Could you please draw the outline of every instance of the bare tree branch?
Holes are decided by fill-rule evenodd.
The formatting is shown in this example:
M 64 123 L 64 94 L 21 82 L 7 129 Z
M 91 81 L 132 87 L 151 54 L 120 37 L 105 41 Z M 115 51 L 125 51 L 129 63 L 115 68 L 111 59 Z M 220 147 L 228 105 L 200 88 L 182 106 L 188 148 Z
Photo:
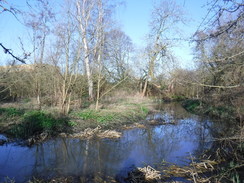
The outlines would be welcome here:
M 18 57 L 13 54 L 11 49 L 8 49 L 4 46 L 3 45 L 1 42 L 0 45 L 3 49 L 5 54 L 9 54 L 15 59 L 25 64 L 27 63 L 22 59 Z

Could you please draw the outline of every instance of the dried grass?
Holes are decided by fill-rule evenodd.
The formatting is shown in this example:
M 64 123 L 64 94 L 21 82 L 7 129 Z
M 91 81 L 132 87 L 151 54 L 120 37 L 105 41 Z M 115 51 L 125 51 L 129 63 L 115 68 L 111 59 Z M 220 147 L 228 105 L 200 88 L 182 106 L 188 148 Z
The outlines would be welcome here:
M 49 135 L 48 133 L 44 132 L 38 135 L 34 135 L 36 136 L 31 137 L 26 141 L 27 145 L 32 146 L 34 144 L 40 143 L 43 142 L 48 139 Z
M 122 129 L 125 130 L 127 130 L 137 128 L 145 128 L 147 127 L 143 124 L 137 123 L 127 126 L 128 125 L 124 125 Z
M 185 177 L 195 183 L 203 183 L 210 182 L 210 177 L 204 177 L 200 175 L 204 173 L 205 172 L 209 172 L 215 170 L 214 166 L 218 164 L 218 162 L 210 160 L 203 160 L 200 162 L 193 162 L 189 165 L 191 166 L 180 167 L 176 165 L 173 165 L 169 167 L 165 170 L 163 171 L 164 173 L 164 177 L 174 176 L 175 177 Z
M 161 178 L 161 176 L 160 172 L 156 170 L 150 166 L 145 166 L 147 167 L 141 168 L 140 167 L 130 172 L 128 177 L 127 180 L 131 183 L 149 183 L 156 182 L 154 183 L 160 182 Z
M 121 132 L 118 132 L 114 130 L 108 130 L 102 131 L 100 126 L 99 126 L 94 129 L 88 128 L 86 129 L 82 132 L 77 133 L 70 135 L 70 137 L 75 138 L 90 139 L 95 137 L 102 138 L 120 138 L 122 134 Z

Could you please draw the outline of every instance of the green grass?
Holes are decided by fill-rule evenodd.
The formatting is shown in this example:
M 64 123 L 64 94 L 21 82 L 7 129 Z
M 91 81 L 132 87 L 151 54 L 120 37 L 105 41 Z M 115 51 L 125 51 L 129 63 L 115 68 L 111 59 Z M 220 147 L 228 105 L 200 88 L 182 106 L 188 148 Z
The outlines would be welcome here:
M 18 109 L 10 107 L 11 108 L 0 108 L 0 115 L 5 115 L 3 116 L 10 117 L 19 116 L 24 114 L 24 110 L 20 109 Z
M 59 119 L 54 117 L 50 114 L 45 113 L 45 112 L 33 110 L 34 111 L 28 111 L 24 113 L 21 117 L 21 122 L 22 123 L 15 125 L 6 132 L 9 135 L 16 138 L 21 138 L 25 139 L 35 135 L 41 134 L 42 132 L 46 132 L 50 134 L 54 134 L 65 129 L 66 126 L 69 126 L 68 121 L 65 119 Z
M 117 114 L 116 113 L 105 111 L 107 112 L 102 111 L 98 111 L 92 110 L 88 109 L 90 110 L 84 110 L 81 112 L 75 114 L 80 117 L 83 120 L 93 120 L 99 123 L 107 123 L 116 119 Z
M 81 111 L 76 112 L 70 115 L 72 115 L 78 117 L 83 120 L 89 120 L 95 122 L 99 124 L 107 124 L 111 123 L 122 122 L 128 120 L 135 121 L 135 119 L 141 119 L 145 118 L 149 111 L 149 109 L 145 106 L 141 104 L 127 103 L 124 104 L 119 106 L 118 106 L 105 109 L 101 109 L 97 111 L 94 109 L 85 109 Z
M 111 104 L 105 105 L 105 107 L 97 111 L 94 109 L 81 109 L 76 111 L 72 111 L 66 118 L 60 118 L 58 114 L 50 114 L 50 110 L 47 112 L 36 110 L 21 110 L 14 108 L 0 108 L 0 126 L 4 127 L 2 131 L 11 137 L 25 139 L 29 138 L 33 136 L 41 134 L 42 132 L 46 132 L 52 136 L 59 133 L 64 132 L 71 132 L 71 130 L 77 131 L 78 130 L 83 130 L 87 128 L 94 128 L 100 125 L 105 128 L 116 128 L 121 125 L 130 124 L 138 121 L 145 118 L 149 111 L 149 108 L 151 104 L 147 101 L 136 99 L 138 100 L 132 101 L 124 100 L 120 102 Z M 12 126 L 8 125 L 9 123 L 14 126 Z M 13 121 L 16 125 L 13 125 Z

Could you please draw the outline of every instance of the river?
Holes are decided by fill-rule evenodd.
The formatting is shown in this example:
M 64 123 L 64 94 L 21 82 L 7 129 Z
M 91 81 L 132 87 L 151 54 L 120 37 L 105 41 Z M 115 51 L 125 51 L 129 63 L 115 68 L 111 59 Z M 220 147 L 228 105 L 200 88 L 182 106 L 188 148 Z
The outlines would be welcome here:
M 13 179 L 18 183 L 25 182 L 33 177 L 49 178 L 57 176 L 81 176 L 91 180 L 95 176 L 98 174 L 105 178 L 108 176 L 114 177 L 117 181 L 122 182 L 130 170 L 136 167 L 142 167 L 146 165 L 150 165 L 155 168 L 163 161 L 174 163 L 178 165 L 187 165 L 191 161 L 188 156 L 197 156 L 207 149 L 211 148 L 213 144 L 213 139 L 218 131 L 222 131 L 223 125 L 217 122 L 214 122 L 206 118 L 194 115 L 187 112 L 178 104 L 163 104 L 160 108 L 159 112 L 149 115 L 147 119 L 163 120 L 167 123 L 173 122 L 177 124 L 172 124 L 152 126 L 147 126 L 147 128 L 136 128 L 122 131 L 123 133 L 122 137 L 118 139 L 102 139 L 84 140 L 68 138 L 57 138 L 49 140 L 41 144 L 38 144 L 31 147 L 21 146 L 14 143 L 8 143 L 0 146 L 0 182 L 3 182 L 6 177 Z

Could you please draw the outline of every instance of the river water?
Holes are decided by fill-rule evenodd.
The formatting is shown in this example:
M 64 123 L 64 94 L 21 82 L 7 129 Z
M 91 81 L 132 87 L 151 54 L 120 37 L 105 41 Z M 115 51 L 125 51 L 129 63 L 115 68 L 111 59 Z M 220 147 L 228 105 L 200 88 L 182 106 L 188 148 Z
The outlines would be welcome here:
M 221 129 L 223 125 L 218 126 L 216 122 L 214 124 L 211 120 L 194 115 L 187 112 L 178 104 L 165 104 L 161 107 L 161 111 L 150 115 L 146 118 L 149 120 L 154 119 L 177 123 L 174 125 L 170 124 L 154 126 L 149 126 L 146 128 L 136 128 L 122 131 L 123 133 L 122 137 L 118 139 L 103 139 L 85 140 L 66 138 L 58 138 L 50 140 L 40 144 L 29 147 L 20 146 L 15 144 L 5 144 L 0 147 L 0 182 L 3 182 L 6 176 L 20 183 L 25 182 L 33 177 L 51 178 L 57 176 L 80 176 L 90 178 L 95 177 L 98 173 L 103 177 L 110 176 L 122 183 L 129 171 L 135 167 L 143 167 L 148 164 L 156 168 L 160 162 L 166 161 L 180 165 L 186 165 L 190 163 L 189 156 L 196 156 L 200 154 L 205 150 L 211 148 L 213 142 L 212 140 L 217 131 Z

